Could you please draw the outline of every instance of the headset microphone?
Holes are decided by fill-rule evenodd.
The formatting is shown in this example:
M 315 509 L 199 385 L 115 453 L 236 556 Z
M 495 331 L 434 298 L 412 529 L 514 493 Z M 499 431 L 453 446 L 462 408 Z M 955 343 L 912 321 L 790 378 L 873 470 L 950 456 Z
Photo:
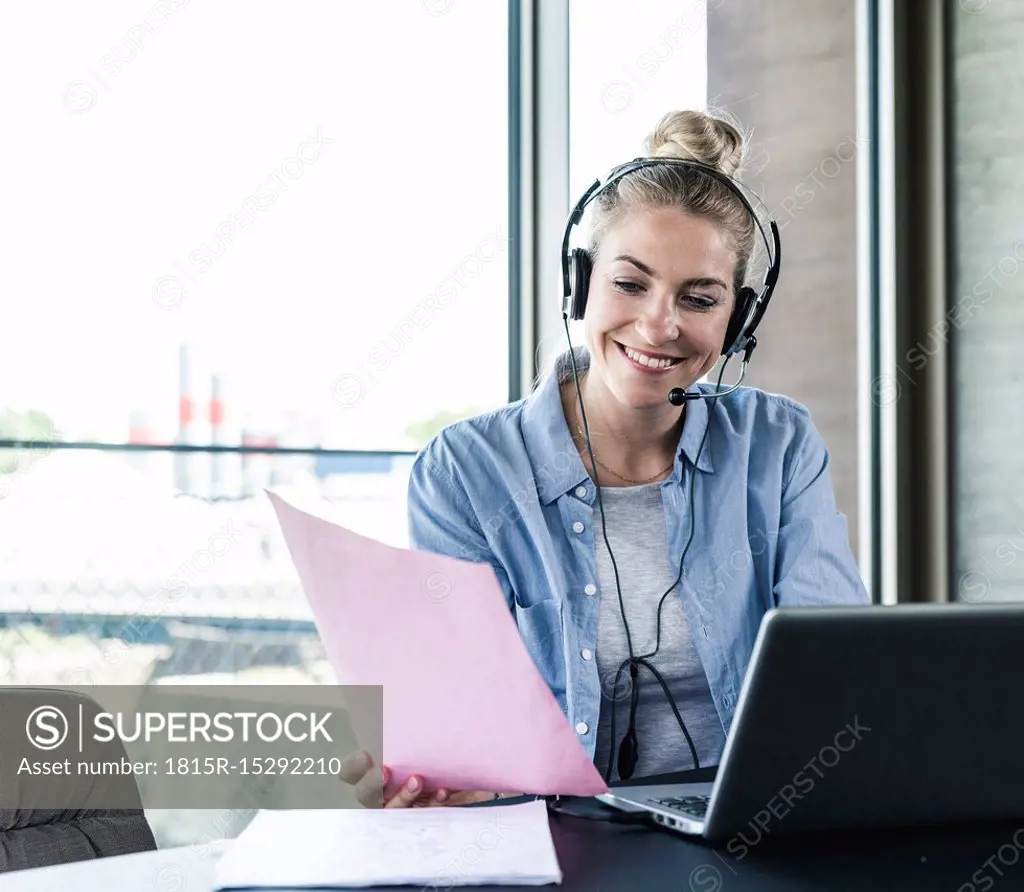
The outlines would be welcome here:
M 668 395 L 668 401 L 673 405 L 678 407 L 683 405 L 686 400 L 711 399 L 726 395 L 738 389 L 745 378 L 747 367 L 751 356 L 757 344 L 756 338 L 750 335 L 745 348 L 739 378 L 734 384 L 724 390 L 705 393 L 698 391 L 690 392 L 678 387 L 671 390 Z

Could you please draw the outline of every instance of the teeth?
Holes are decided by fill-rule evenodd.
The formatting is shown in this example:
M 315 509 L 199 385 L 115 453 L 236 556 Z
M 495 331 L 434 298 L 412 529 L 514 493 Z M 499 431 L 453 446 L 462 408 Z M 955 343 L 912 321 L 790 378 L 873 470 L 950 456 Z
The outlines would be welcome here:
M 655 359 L 636 352 L 625 346 L 624 351 L 629 358 L 642 365 L 656 369 L 667 368 L 680 361 L 677 359 Z

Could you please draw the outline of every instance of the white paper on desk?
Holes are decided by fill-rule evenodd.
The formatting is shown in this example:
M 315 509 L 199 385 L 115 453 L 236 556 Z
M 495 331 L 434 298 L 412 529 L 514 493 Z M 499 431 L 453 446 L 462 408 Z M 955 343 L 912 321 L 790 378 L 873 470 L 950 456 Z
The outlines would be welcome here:
M 519 804 L 481 808 L 443 807 L 404 809 L 373 809 L 261 811 L 219 861 L 215 870 L 216 890 L 245 889 L 353 888 L 362 886 L 411 884 L 432 889 L 443 889 L 458 885 L 541 885 L 563 881 L 550 833 L 545 802 L 537 800 Z

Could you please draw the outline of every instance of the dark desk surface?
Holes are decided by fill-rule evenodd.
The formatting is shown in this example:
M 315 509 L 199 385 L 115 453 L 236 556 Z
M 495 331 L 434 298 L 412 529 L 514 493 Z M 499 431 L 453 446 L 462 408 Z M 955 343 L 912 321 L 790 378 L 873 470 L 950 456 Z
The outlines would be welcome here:
M 742 892 L 749 890 L 842 892 L 919 892 L 986 892 L 1024 888 L 1024 821 L 898 830 L 820 834 L 773 838 L 769 836 L 740 859 L 725 848 L 659 828 L 606 823 L 558 814 L 549 819 L 566 891 L 671 890 L 675 892 Z M 714 768 L 649 780 L 653 782 L 710 780 Z M 587 812 L 604 813 L 605 805 L 586 799 Z
M 659 892 L 747 892 L 752 889 L 773 892 L 897 892 L 1007 892 L 1024 888 L 1024 822 L 865 833 L 766 838 L 741 859 L 702 840 L 661 829 L 599 822 L 557 813 L 549 818 L 563 879 L 564 892 Z M 215 859 L 202 846 L 163 850 L 0 875 L 0 892 L 53 892 L 54 888 L 86 892 L 211 892 Z M 657 780 L 706 780 L 707 770 Z M 572 804 L 603 814 L 606 807 L 592 799 Z M 497 890 L 535 892 L 541 887 L 493 887 Z M 409 886 L 387 888 L 409 892 Z

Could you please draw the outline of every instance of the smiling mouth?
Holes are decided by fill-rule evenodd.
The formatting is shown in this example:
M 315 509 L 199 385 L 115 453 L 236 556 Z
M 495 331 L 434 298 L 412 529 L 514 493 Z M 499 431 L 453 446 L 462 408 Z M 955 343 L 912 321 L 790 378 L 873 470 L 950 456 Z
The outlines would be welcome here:
M 621 352 L 631 364 L 646 371 L 653 372 L 665 371 L 674 368 L 683 361 L 681 357 L 667 357 L 659 358 L 634 350 L 619 343 L 614 342 Z

